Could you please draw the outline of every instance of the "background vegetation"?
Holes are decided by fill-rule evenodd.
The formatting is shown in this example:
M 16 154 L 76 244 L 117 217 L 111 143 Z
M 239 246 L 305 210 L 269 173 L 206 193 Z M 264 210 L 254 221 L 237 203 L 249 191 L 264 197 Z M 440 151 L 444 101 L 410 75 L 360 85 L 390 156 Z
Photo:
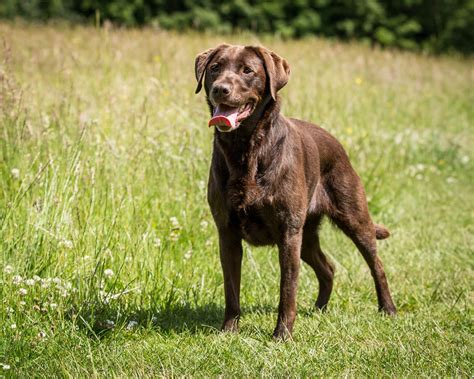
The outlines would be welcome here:
M 253 32 L 274 34 L 283 38 L 302 37 L 309 35 L 318 35 L 348 39 L 360 39 L 369 43 L 408 49 L 420 49 L 437 52 L 457 50 L 466 53 L 472 53 L 474 49 L 474 0 L 280 0 L 231 0 L 227 1 L 211 0 L 180 0 L 176 1 L 160 0 L 113 0 L 109 1 L 91 0 L 3 0 L 0 5 L 0 17 L 11 18 L 18 16 L 28 19 L 43 20 L 54 18 L 65 18 L 80 21 L 91 21 L 109 20 L 119 24 L 131 26 L 151 24 L 166 29 L 185 30 L 190 29 L 223 33 L 238 30 L 249 30 Z
M 223 312 L 223 288 L 215 232 L 205 196 L 213 132 L 206 127 L 209 116 L 203 95 L 194 95 L 194 55 L 223 41 L 222 36 L 177 34 L 166 31 L 0 23 L 0 320 L 0 375 L 25 377 L 204 376 L 397 376 L 474 376 L 473 300 L 474 124 L 473 61 L 375 49 L 354 43 L 344 44 L 310 38 L 289 43 L 278 39 L 231 35 L 224 39 L 231 43 L 262 43 L 288 59 L 293 73 L 282 93 L 284 114 L 319 123 L 343 142 L 366 187 L 374 220 L 388 226 L 393 236 L 378 244 L 399 313 L 395 319 L 378 315 L 374 286 L 365 262 L 350 241 L 328 224 L 322 226 L 322 245 L 336 266 L 335 291 L 326 314 L 313 311 L 318 286 L 314 273 L 303 264 L 298 295 L 298 315 L 293 342 L 276 343 L 271 340 L 278 301 L 279 271 L 276 249 L 245 247 L 242 284 L 243 315 L 240 335 L 229 335 L 218 332 Z

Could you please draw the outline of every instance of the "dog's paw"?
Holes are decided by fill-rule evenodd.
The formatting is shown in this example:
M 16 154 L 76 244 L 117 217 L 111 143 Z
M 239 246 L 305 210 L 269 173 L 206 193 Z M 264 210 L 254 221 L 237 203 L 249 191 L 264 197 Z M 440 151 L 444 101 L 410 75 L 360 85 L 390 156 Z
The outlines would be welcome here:
M 277 326 L 273 334 L 273 340 L 276 341 L 286 341 L 293 340 L 292 333 L 285 327 L 287 326 Z
M 238 328 L 238 318 L 231 318 L 233 319 L 224 320 L 223 325 L 222 323 L 221 331 L 223 332 L 238 333 L 239 329 Z

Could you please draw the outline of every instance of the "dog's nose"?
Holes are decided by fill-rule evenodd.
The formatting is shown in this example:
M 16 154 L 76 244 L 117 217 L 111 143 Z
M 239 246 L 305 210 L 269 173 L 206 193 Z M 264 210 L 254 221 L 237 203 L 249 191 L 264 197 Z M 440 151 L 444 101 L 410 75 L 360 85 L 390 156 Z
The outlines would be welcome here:
M 228 84 L 218 84 L 213 86 L 213 95 L 219 97 L 224 97 L 229 95 L 231 91 L 231 86 Z

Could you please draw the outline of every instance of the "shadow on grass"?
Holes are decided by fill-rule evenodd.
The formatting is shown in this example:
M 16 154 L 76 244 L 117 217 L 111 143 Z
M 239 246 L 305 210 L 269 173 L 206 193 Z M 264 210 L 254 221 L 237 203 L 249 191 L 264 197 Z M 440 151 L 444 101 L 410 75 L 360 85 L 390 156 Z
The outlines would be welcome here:
M 131 307 L 125 311 L 103 304 L 92 307 L 83 307 L 74 317 L 78 326 L 82 329 L 92 338 L 102 338 L 114 331 L 121 330 L 131 330 L 140 328 L 153 329 L 160 333 L 212 334 L 219 332 L 224 313 L 224 307 L 213 302 L 201 306 L 175 305 L 162 309 L 156 308 L 140 309 Z M 268 305 L 259 305 L 243 308 L 242 312 L 243 316 L 251 314 L 268 314 L 276 312 L 276 307 Z

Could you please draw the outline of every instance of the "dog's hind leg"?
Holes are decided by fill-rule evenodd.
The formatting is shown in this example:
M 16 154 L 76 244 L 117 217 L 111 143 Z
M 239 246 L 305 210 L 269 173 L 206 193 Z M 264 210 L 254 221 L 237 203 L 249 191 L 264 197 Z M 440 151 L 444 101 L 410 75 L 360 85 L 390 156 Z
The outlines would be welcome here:
M 319 217 L 318 219 L 312 222 L 307 222 L 304 228 L 301 255 L 302 260 L 310 266 L 315 271 L 319 284 L 319 291 L 316 303 L 316 307 L 322 310 L 325 309 L 330 298 L 333 286 L 334 266 L 330 263 L 321 249 L 318 234 L 318 228 L 321 218 Z
M 344 178 L 346 183 L 351 185 L 347 187 L 343 186 L 334 186 L 332 191 L 335 201 L 335 205 L 337 210 L 331 217 L 335 223 L 354 243 L 363 256 L 369 267 L 374 280 L 378 300 L 379 310 L 389 314 L 396 314 L 396 309 L 392 300 L 382 262 L 377 254 L 377 250 L 376 239 L 378 231 L 372 221 L 368 209 L 365 193 L 360 180 L 354 172 L 354 176 Z M 382 237 L 388 236 L 388 232 L 384 228 L 385 233 Z

